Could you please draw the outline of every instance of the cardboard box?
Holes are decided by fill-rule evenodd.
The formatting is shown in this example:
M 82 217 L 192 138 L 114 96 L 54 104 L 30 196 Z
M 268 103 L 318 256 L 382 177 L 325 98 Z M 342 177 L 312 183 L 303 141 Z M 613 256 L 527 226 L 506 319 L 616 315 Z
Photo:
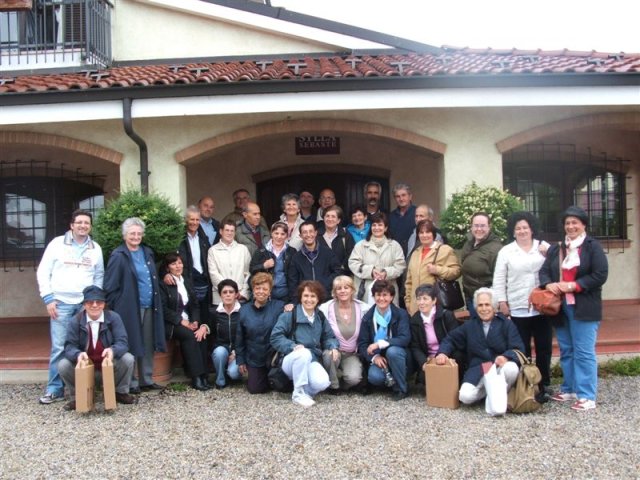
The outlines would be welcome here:
M 94 389 L 95 385 L 94 366 L 90 359 L 89 361 L 78 362 L 75 369 L 75 391 L 76 411 L 81 412 L 88 412 L 94 410 Z
M 104 406 L 105 410 L 112 410 L 116 409 L 115 382 L 114 369 L 113 362 L 106 358 L 102 361 L 102 376 L 104 399 Z
M 431 358 L 424 368 L 425 372 L 426 400 L 427 405 L 435 407 L 454 409 L 459 408 L 459 400 L 458 393 L 459 389 L 458 370 L 458 365 L 455 360 L 449 359 L 445 365 L 435 365 L 435 359 Z

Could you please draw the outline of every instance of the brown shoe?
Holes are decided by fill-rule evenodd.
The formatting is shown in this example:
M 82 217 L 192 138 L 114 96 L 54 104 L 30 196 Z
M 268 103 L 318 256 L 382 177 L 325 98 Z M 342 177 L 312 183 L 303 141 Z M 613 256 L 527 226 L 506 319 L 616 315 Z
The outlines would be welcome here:
M 116 395 L 115 393 L 117 403 L 126 404 L 133 404 L 137 403 L 137 397 L 134 397 L 134 396 L 127 393 L 120 393 L 116 392 Z
M 70 401 L 63 406 L 64 410 L 69 411 L 75 411 L 76 409 L 76 404 L 75 400 Z

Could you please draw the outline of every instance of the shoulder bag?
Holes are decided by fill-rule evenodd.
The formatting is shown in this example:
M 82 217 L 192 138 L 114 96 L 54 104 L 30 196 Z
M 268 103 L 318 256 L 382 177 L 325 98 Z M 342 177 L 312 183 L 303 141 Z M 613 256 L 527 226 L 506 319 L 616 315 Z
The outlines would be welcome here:
M 283 353 L 275 351 L 271 357 L 269 364 L 268 381 L 270 388 L 276 391 L 285 393 L 293 391 L 293 383 L 283 370 L 282 367 L 283 360 L 286 355 Z M 292 336 L 291 338 L 295 343 L 295 332 L 297 327 L 296 316 L 296 306 L 292 311 L 291 332 Z
M 437 288 L 437 300 L 443 308 L 450 310 L 456 310 L 463 307 L 465 304 L 461 288 L 459 283 L 457 280 L 451 281 L 444 280 L 436 276 L 436 280 L 435 284 Z M 436 250 L 436 254 L 433 262 L 435 266 L 441 244 Z

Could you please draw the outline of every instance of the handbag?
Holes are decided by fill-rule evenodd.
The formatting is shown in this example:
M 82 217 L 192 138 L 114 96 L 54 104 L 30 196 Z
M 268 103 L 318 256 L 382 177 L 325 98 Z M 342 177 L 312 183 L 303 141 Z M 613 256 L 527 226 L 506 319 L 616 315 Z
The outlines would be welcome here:
M 270 367 L 267 376 L 269 385 L 272 390 L 285 393 L 293 391 L 293 382 L 282 369 L 282 363 L 285 355 L 279 352 L 274 352 L 269 365 Z
M 542 288 L 535 288 L 531 293 L 528 300 L 530 305 L 541 314 L 547 316 L 555 316 L 559 314 L 562 302 L 561 296 Z
M 562 306 L 562 296 L 545 289 L 537 287 L 533 289 L 529 296 L 528 302 L 530 306 L 543 315 L 548 316 L 555 316 L 559 314 Z M 559 252 L 558 256 L 559 262 L 559 274 L 561 277 L 563 257 L 561 245 L 559 243 Z
M 538 385 L 542 378 L 541 373 L 536 365 L 520 351 L 514 349 L 521 366 L 515 383 L 509 392 L 507 406 L 508 410 L 513 413 L 527 413 L 534 412 L 540 409 L 541 405 L 536 399 L 539 389 Z
M 507 383 L 503 372 L 499 372 L 494 362 L 484 376 L 484 386 L 486 391 L 485 410 L 490 416 L 496 416 L 505 415 L 507 408 Z
M 462 308 L 465 304 L 463 295 L 458 281 L 450 281 L 441 279 L 437 276 L 435 284 L 437 288 L 437 300 L 443 308 L 450 310 L 456 310 Z M 435 264 L 439 252 L 440 246 L 437 247 L 433 263 Z
M 267 376 L 268 384 L 272 390 L 285 393 L 293 391 L 293 382 L 282 369 L 282 365 L 285 355 L 286 354 L 276 351 L 272 355 L 269 364 L 269 370 Z M 295 343 L 295 332 L 297 327 L 296 316 L 296 308 L 293 307 L 291 325 L 292 339 Z

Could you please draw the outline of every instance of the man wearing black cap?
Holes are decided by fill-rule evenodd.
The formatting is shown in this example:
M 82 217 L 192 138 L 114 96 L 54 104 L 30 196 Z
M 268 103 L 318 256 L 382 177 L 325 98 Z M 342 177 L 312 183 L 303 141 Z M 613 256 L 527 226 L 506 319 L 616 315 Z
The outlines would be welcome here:
M 64 352 L 64 356 L 58 364 L 58 371 L 70 393 L 71 398 L 75 398 L 75 370 L 76 362 L 91 359 L 98 373 L 101 369 L 103 359 L 108 358 L 113 362 L 116 392 L 116 402 L 126 404 L 136 403 L 136 398 L 129 394 L 130 380 L 132 376 L 134 364 L 134 357 L 129 353 L 127 334 L 120 316 L 116 313 L 111 311 L 105 311 L 105 304 L 106 298 L 104 290 L 93 285 L 86 287 L 83 291 L 83 308 L 68 326 Z M 68 410 L 75 409 L 75 399 L 73 399 L 64 407 Z

